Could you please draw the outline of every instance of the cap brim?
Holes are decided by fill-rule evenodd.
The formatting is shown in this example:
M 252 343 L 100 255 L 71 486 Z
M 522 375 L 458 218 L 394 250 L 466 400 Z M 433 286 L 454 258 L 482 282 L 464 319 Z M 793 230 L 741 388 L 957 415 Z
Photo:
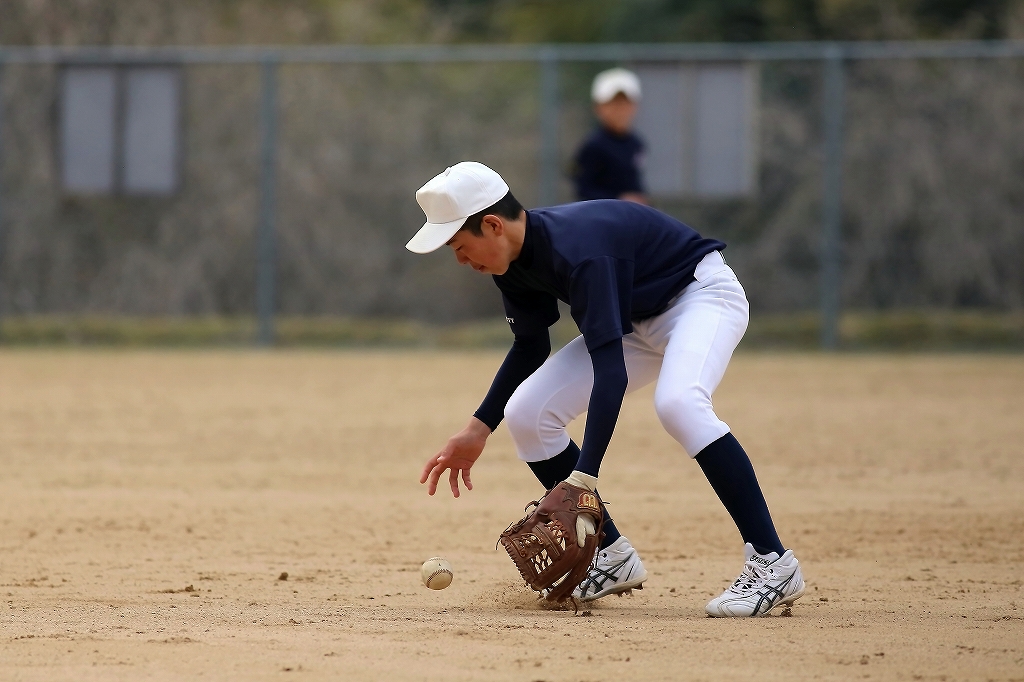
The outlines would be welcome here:
M 467 218 L 461 218 L 450 222 L 438 224 L 426 222 L 405 246 L 409 251 L 420 254 L 424 254 L 432 252 L 444 245 L 454 236 L 467 220 Z
M 620 94 L 624 95 L 630 102 L 637 103 L 641 100 L 640 93 L 630 92 L 623 88 L 618 88 L 613 91 L 600 93 L 600 96 L 594 97 L 593 100 L 596 104 L 605 104 L 613 100 Z

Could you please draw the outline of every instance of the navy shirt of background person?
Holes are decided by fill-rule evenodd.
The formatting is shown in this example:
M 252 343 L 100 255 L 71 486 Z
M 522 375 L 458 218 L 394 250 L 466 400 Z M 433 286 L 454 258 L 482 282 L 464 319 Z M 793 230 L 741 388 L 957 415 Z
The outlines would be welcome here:
M 641 94 L 639 80 L 633 73 L 623 69 L 612 69 L 596 75 L 592 89 L 593 109 L 600 125 L 584 140 L 575 157 L 572 174 L 578 200 L 609 199 L 623 199 L 647 204 L 641 175 L 641 168 L 644 143 L 631 129 Z

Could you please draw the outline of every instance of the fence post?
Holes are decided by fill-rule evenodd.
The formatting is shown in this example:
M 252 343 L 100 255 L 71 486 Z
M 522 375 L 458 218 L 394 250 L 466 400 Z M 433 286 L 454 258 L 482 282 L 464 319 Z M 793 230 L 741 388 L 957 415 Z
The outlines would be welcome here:
M 276 251 L 275 218 L 276 198 L 277 93 L 277 61 L 270 56 L 261 62 L 261 110 L 260 114 L 261 156 L 259 212 L 257 233 L 256 300 L 258 323 L 257 343 L 266 346 L 272 345 L 275 337 L 274 320 L 275 309 Z
M 842 252 L 842 185 L 844 94 L 845 87 L 844 56 L 841 48 L 834 44 L 829 46 L 824 63 L 824 80 L 823 115 L 824 131 L 822 223 L 820 267 L 820 292 L 821 318 L 820 341 L 822 349 L 836 350 L 839 341 L 840 271 Z
M 541 131 L 540 165 L 538 195 L 539 206 L 549 206 L 558 203 L 559 150 L 558 145 L 559 111 L 559 66 L 557 52 L 551 47 L 543 49 L 540 62 L 540 123 Z

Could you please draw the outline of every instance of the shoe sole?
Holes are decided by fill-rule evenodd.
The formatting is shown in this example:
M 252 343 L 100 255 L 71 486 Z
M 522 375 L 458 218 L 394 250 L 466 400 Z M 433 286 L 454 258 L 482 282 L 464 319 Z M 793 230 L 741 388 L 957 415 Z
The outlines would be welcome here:
M 614 594 L 618 594 L 631 593 L 632 589 L 643 590 L 642 583 L 648 579 L 648 575 L 646 569 L 641 576 L 613 586 L 578 600 L 585 603 L 607 596 Z

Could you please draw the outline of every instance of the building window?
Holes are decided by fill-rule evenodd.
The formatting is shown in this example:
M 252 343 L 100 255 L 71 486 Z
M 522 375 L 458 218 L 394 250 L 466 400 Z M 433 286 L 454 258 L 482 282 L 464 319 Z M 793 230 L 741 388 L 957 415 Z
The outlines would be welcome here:
M 60 117 L 61 178 L 64 190 L 73 194 L 169 195 L 175 193 L 179 185 L 181 70 L 175 67 L 75 67 L 63 69 Z
M 757 150 L 758 68 L 749 64 L 684 64 L 671 66 L 647 65 L 635 69 L 643 86 L 643 97 L 637 119 L 637 130 L 647 143 L 645 162 L 645 182 L 651 195 L 709 198 L 730 198 L 751 196 L 756 193 Z

